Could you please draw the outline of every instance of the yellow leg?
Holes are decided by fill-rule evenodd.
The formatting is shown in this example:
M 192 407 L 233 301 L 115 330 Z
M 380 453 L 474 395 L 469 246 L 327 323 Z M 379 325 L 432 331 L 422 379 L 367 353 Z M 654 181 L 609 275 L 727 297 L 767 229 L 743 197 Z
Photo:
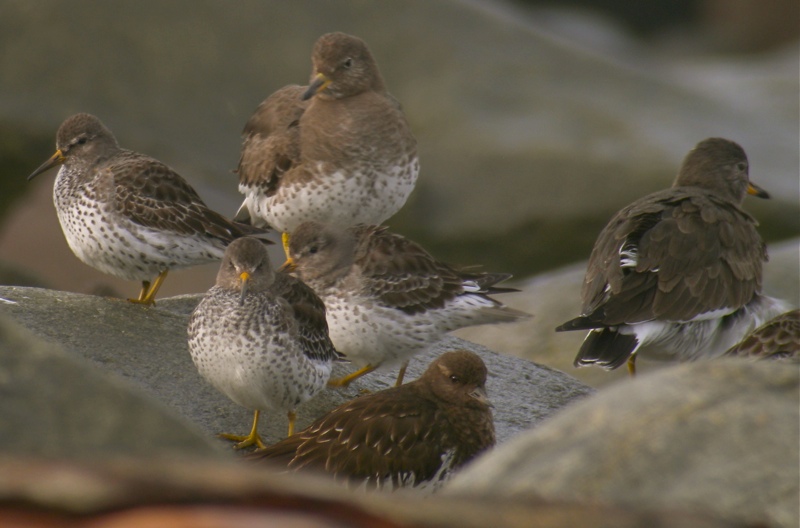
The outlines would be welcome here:
M 150 281 L 142 281 L 142 286 L 138 299 L 134 300 L 135 299 L 129 299 L 130 302 L 142 302 L 146 295 L 150 287 Z
M 130 302 L 138 304 L 151 305 L 155 305 L 155 295 L 163 283 L 167 275 L 169 270 L 165 268 L 156 278 L 151 285 L 149 281 L 142 281 L 142 289 L 138 298 L 139 299 L 129 299 Z
M 404 362 L 399 371 L 397 379 L 394 387 L 398 387 L 402 385 L 406 370 L 409 364 L 409 361 L 405 361 L 407 362 Z
M 296 413 L 292 410 L 288 411 L 287 415 L 288 419 L 288 431 L 287 436 L 292 436 L 294 433 L 295 427 Z
M 353 381 L 375 370 L 378 366 L 373 366 L 369 364 L 356 371 L 341 378 L 330 380 L 328 381 L 327 386 L 331 388 L 345 388 Z
M 228 440 L 239 442 L 234 445 L 234 449 L 242 449 L 249 446 L 256 445 L 259 449 L 263 449 L 267 446 L 263 442 L 258 433 L 258 423 L 260 411 L 255 409 L 253 425 L 250 434 L 245 436 L 223 433 L 217 435 L 221 438 Z
M 627 363 L 627 367 L 629 374 L 631 377 L 635 377 L 636 373 L 636 367 L 635 365 L 636 357 L 637 356 L 633 355 L 628 358 Z
M 282 244 L 287 259 L 289 259 L 290 255 L 289 248 L 289 233 L 287 232 L 283 232 L 281 236 Z

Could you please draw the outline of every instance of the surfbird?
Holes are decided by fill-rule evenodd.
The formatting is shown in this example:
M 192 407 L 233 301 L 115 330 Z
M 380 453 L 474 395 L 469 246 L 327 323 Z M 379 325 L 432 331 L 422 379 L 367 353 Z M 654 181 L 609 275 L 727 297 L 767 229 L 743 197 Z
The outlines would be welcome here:
M 402 364 L 396 384 L 401 384 L 408 361 L 411 357 L 441 339 L 446 332 L 473 325 L 517 321 L 530 315 L 507 307 L 488 295 L 518 290 L 495 287 L 497 283 L 510 278 L 510 274 L 459 271 L 437 260 L 416 243 L 388 230 L 383 226 L 359 225 L 344 229 L 306 221 L 288 238 L 289 258 L 285 266 L 292 270 L 322 298 L 325 304 L 331 339 L 338 350 L 359 368 L 356 372 L 330 382 L 328 386 L 346 386 L 355 379 L 379 367 Z
M 329 379 L 333 360 L 338 356 L 328 336 L 324 305 L 309 287 L 286 273 L 276 272 L 271 266 L 265 246 L 256 238 L 246 237 L 232 242 L 226 250 L 215 284 L 191 314 L 188 329 L 190 354 L 199 372 L 208 382 L 239 405 L 255 411 L 251 432 L 243 437 L 226 433 L 219 436 L 238 442 L 235 447 L 239 449 L 252 445 L 264 446 L 257 429 L 261 410 L 281 410 L 287 412 L 289 422 L 288 435 L 293 434 L 296 407 L 318 393 Z
M 57 131 L 55 154 L 29 176 L 29 180 L 55 166 L 61 166 L 54 184 L 54 203 L 63 232 L 71 249 L 80 260 L 104 273 L 127 280 L 142 281 L 141 294 L 131 302 L 153 304 L 157 292 L 170 269 L 178 269 L 220 260 L 227 245 L 236 238 L 263 233 L 262 229 L 234 222 L 209 209 L 194 190 L 170 167 L 146 155 L 120 148 L 112 132 L 95 116 L 83 112 L 66 118 Z
M 403 205 L 414 187 L 419 171 L 416 143 L 400 105 L 388 92 L 375 60 L 363 40 L 343 33 L 329 33 L 320 37 L 313 47 L 311 80 L 308 86 L 289 85 L 269 96 L 257 109 L 244 128 L 241 155 L 237 170 L 240 190 L 246 197 L 235 219 L 258 225 L 268 225 L 283 232 L 291 232 L 303 221 L 311 220 L 344 227 L 361 223 L 379 224 L 395 214 Z
M 459 468 L 495 444 L 493 419 L 485 388 L 487 369 L 480 357 L 471 352 L 461 350 L 444 353 L 432 363 L 420 378 L 407 384 L 356 398 L 334 409 L 304 430 L 248 457 L 280 470 L 311 471 L 327 474 L 351 487 L 369 489 L 393 489 L 403 487 L 428 488 L 435 489 Z
M 779 315 L 765 323 L 746 336 L 743 340 L 735 345 L 725 352 L 725 356 L 736 357 L 741 357 L 758 360 L 763 359 L 800 361 L 800 310 L 792 310 Z
M 768 199 L 766 192 L 749 181 L 748 159 L 739 145 L 727 139 L 709 138 L 698 143 L 686 156 L 671 188 L 645 196 L 619 211 L 600 233 L 588 263 L 582 291 L 582 315 L 559 326 L 556 331 L 590 330 L 574 362 L 575 366 L 596 365 L 612 370 L 627 362 L 630 373 L 635 374 L 635 359 L 639 353 L 657 359 L 687 361 L 717 357 L 757 326 L 787 309 L 784 302 L 762 295 L 762 265 L 767 259 L 766 247 L 756 229 L 757 221 L 740 207 L 746 194 Z

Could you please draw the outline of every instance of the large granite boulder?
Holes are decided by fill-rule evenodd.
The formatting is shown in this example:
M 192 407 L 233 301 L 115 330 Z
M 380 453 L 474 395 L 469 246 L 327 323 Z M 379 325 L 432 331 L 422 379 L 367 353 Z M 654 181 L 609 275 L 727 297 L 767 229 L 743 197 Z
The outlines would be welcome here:
M 751 522 L 766 521 L 771 526 L 796 527 L 800 519 L 800 372 L 797 365 L 765 362 L 755 363 L 739 360 L 721 360 L 710 362 L 685 364 L 618 383 L 581 402 L 477 461 L 446 487 L 448 496 L 491 496 L 501 499 L 541 498 L 587 501 L 641 508 L 675 507 L 695 511 L 703 511 Z
M 0 286 L 0 314 L 23 326 L 38 338 L 57 344 L 64 350 L 60 355 L 37 343 L 26 345 L 35 350 L 49 350 L 48 354 L 27 354 L 19 337 L 6 345 L 16 351 L 4 360 L 14 362 L 7 368 L 25 375 L 8 377 L 17 380 L 9 389 L 13 395 L 14 422 L 0 421 L 0 441 L 0 449 L 26 447 L 29 453 L 44 448 L 25 432 L 37 433 L 40 427 L 59 431 L 67 424 L 106 420 L 110 424 L 118 423 L 120 416 L 138 416 L 127 408 L 139 406 L 144 414 L 152 399 L 158 400 L 159 413 L 168 408 L 175 415 L 194 424 L 210 438 L 218 432 L 247 433 L 252 422 L 252 412 L 236 405 L 202 379 L 193 365 L 188 351 L 186 330 L 189 314 L 199 300 L 199 295 L 160 300 L 156 307 L 146 308 L 120 300 L 41 289 Z M 573 400 L 591 394 L 592 390 L 568 375 L 524 360 L 500 355 L 480 346 L 452 337 L 411 361 L 407 378 L 415 379 L 432 359 L 444 351 L 460 347 L 473 350 L 484 358 L 490 372 L 487 389 L 494 406 L 498 442 L 502 443 L 515 434 L 532 427 Z M 298 408 L 298 427 L 303 427 L 332 408 L 357 395 L 361 389 L 380 390 L 393 385 L 396 370 L 374 373 L 355 382 L 347 390 L 325 390 L 312 400 Z M 261 420 L 261 431 L 268 443 L 286 436 L 286 416 L 266 413 Z M 68 432 L 75 437 L 60 436 L 46 445 L 68 454 L 83 442 L 81 435 L 92 435 L 91 428 L 70 426 Z M 150 420 L 150 429 L 145 431 L 146 421 L 130 419 L 121 423 L 143 430 L 137 436 L 141 439 L 155 438 L 171 429 L 166 419 Z M 115 405 L 98 395 L 117 391 L 124 393 L 131 390 L 131 384 L 139 389 L 123 403 Z M 28 381 L 37 377 L 39 369 L 47 390 L 40 390 Z M 353 369 L 348 364 L 338 363 L 333 374 L 339 376 Z M 129 435 L 132 429 L 121 429 L 118 435 Z M 57 420 L 50 423 L 37 423 L 36 419 Z M 214 440 L 218 445 L 230 447 L 228 442 Z M 69 375 L 60 378 L 57 373 L 69 371 Z M 117 446 L 125 453 L 127 444 Z M 49 412 L 40 413 L 48 405 Z
M 505 499 L 491 493 L 426 498 L 400 492 L 391 496 L 352 494 L 326 480 L 299 475 L 277 475 L 238 460 L 228 443 L 212 438 L 218 431 L 244 431 L 252 415 L 221 396 L 198 376 L 186 351 L 186 317 L 199 300 L 198 295 L 163 299 L 156 307 L 146 308 L 118 300 L 35 288 L 0 287 L 0 486 L 0 524 L 74 527 L 90 524 L 99 528 L 192 525 L 219 527 L 248 523 L 292 523 L 297 526 L 474 527 L 523 528 L 535 517 L 542 528 L 569 528 L 588 525 L 612 528 L 711 528 L 764 526 L 724 515 L 693 512 L 680 504 L 646 508 L 547 498 Z M 412 362 L 409 375 L 414 378 L 435 354 L 455 346 L 474 350 L 484 358 L 490 370 L 488 390 L 493 401 L 500 449 L 557 418 L 560 413 L 594 398 L 594 391 L 562 373 L 520 359 L 501 356 L 477 345 L 454 338 Z M 357 382 L 347 391 L 325 391 L 299 409 L 300 426 L 362 389 L 378 390 L 393 383 L 394 372 L 377 372 Z M 267 415 L 262 428 L 269 442 L 284 435 L 286 419 Z

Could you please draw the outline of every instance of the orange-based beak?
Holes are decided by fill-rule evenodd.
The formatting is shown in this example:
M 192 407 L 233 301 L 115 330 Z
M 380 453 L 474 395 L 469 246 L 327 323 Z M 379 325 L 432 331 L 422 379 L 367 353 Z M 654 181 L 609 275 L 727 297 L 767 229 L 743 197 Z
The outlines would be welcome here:
M 330 84 L 331 80 L 322 73 L 318 73 L 313 80 L 304 93 L 300 99 L 304 101 L 309 99 L 318 93 L 326 89 Z
M 244 305 L 244 301 L 247 293 L 248 283 L 250 275 L 247 271 L 243 271 L 245 272 L 240 273 L 239 277 L 242 282 L 241 294 L 240 299 L 240 306 Z
M 27 177 L 28 182 L 33 179 L 33 178 L 55 166 L 60 165 L 65 161 L 65 157 L 59 148 L 49 159 L 40 166 L 32 173 Z
M 749 194 L 757 197 L 767 199 L 771 197 L 768 192 L 760 187 L 752 183 L 748 183 L 747 192 Z

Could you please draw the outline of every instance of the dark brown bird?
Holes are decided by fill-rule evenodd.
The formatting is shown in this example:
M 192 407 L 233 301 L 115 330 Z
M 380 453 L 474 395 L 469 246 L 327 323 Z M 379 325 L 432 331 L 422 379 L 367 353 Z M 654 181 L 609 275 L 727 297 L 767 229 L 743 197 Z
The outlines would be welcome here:
M 29 180 L 52 167 L 61 165 L 54 186 L 54 203 L 63 232 L 72 251 L 80 260 L 104 273 L 127 280 L 142 281 L 141 294 L 131 302 L 151 304 L 168 271 L 221 260 L 226 247 L 235 239 L 248 235 L 261 235 L 264 230 L 230 221 L 207 207 L 191 186 L 179 175 L 165 164 L 146 155 L 120 148 L 111 131 L 95 116 L 81 112 L 68 118 L 61 125 L 57 133 L 55 154 L 29 176 Z
M 290 85 L 280 89 L 262 102 L 244 128 L 244 138 L 238 169 L 240 191 L 247 196 L 235 219 L 259 225 L 266 224 L 284 232 L 290 232 L 303 221 L 312 220 L 344 227 L 360 223 L 378 224 L 389 218 L 402 207 L 414 187 L 419 171 L 415 140 L 399 104 L 388 92 L 373 55 L 363 40 L 343 33 L 327 33 L 318 39 L 312 50 L 313 69 L 309 86 Z
M 627 362 L 631 373 L 635 373 L 635 358 L 640 352 L 661 359 L 686 361 L 719 356 L 752 329 L 787 309 L 784 303 L 761 294 L 762 266 L 767 259 L 766 247 L 756 230 L 757 221 L 740 207 L 747 193 L 766 199 L 767 193 L 749 181 L 749 165 L 744 149 L 728 139 L 710 138 L 699 143 L 685 158 L 672 188 L 646 196 L 618 212 L 599 235 L 589 260 L 582 292 L 582 315 L 558 327 L 556 331 L 591 329 L 575 360 L 575 366 L 596 365 L 612 370 Z
M 289 259 L 286 266 L 294 269 L 296 275 L 313 289 L 325 304 L 330 336 L 337 349 L 359 368 L 355 373 L 330 382 L 330 386 L 345 386 L 358 377 L 378 368 L 401 364 L 397 385 L 401 384 L 405 368 L 410 358 L 441 339 L 447 332 L 473 325 L 513 322 L 529 317 L 526 313 L 509 308 L 489 295 L 517 290 L 495 286 L 511 276 L 503 273 L 475 273 L 458 270 L 437 260 L 416 243 L 381 226 L 359 225 L 344 229 L 313 222 L 303 222 L 289 237 Z
M 472 352 L 460 350 L 445 353 L 435 360 L 420 378 L 404 385 L 357 398 L 336 408 L 299 433 L 253 454 L 249 458 L 293 471 L 308 470 L 328 474 L 351 487 L 363 486 L 367 489 L 392 489 L 400 487 L 436 487 L 453 472 L 495 443 L 493 419 L 485 388 L 487 370 L 481 358 Z
M 770 320 L 750 333 L 741 341 L 725 352 L 725 356 L 736 357 L 742 357 L 751 359 L 790 360 L 796 361 L 800 360 L 800 310 L 793 310 L 784 313 Z

